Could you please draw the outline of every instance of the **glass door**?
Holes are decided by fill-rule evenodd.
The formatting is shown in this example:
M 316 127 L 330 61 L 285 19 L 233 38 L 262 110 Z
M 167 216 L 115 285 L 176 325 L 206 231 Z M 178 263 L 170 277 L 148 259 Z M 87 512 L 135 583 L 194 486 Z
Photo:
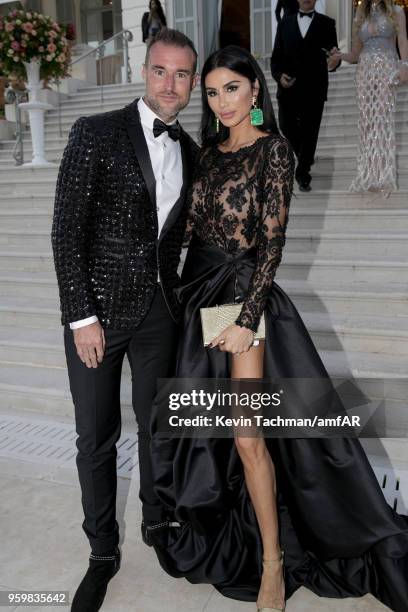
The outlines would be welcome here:
M 197 6 L 197 0 L 173 0 L 174 29 L 182 32 L 193 41 L 196 48 L 198 48 L 198 29 Z
M 272 0 L 250 0 L 250 7 L 251 35 L 251 51 L 263 69 L 268 69 L 270 59 L 272 52 Z
M 82 15 L 83 38 L 85 43 L 95 47 L 105 40 L 107 40 L 122 29 L 121 8 L 121 0 L 85 0 L 82 5 L 81 11 Z M 105 48 L 105 55 L 113 54 L 119 50 L 118 42 L 113 41 Z

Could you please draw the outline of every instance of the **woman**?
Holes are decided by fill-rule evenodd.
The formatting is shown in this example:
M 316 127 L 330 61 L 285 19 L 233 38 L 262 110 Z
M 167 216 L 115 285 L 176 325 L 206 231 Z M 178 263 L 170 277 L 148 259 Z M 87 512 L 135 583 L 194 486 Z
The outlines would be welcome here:
M 357 167 L 357 175 L 349 190 L 355 192 L 378 191 L 387 196 L 397 188 L 395 125 L 396 84 L 401 83 L 408 83 L 408 45 L 405 14 L 401 6 L 394 6 L 393 0 L 362 0 L 357 10 L 354 29 L 354 40 L 352 52 L 335 54 L 337 58 L 352 63 L 358 63 L 356 78 L 357 98 L 359 113 L 358 129 L 359 137 Z M 401 59 L 399 63 L 396 46 L 397 38 Z
M 157 34 L 162 28 L 167 26 L 167 24 L 163 9 L 160 0 L 150 0 L 149 5 L 149 11 L 144 13 L 142 19 L 142 32 L 143 42 L 147 42 Z
M 284 610 L 286 599 L 302 584 L 323 597 L 355 597 L 370 592 L 399 612 L 405 611 L 408 594 L 408 518 L 397 515 L 386 503 L 362 448 L 356 439 L 272 439 L 237 435 L 233 438 L 200 437 L 176 439 L 162 436 L 158 405 L 153 406 L 151 451 L 156 492 L 163 504 L 168 520 L 151 527 L 152 540 L 162 567 L 173 577 L 185 576 L 191 582 L 211 583 L 225 596 L 245 601 L 257 601 L 258 611 Z M 293 185 L 294 159 L 288 142 L 278 134 L 264 75 L 253 57 L 242 48 L 231 46 L 216 52 L 206 62 L 201 76 L 203 115 L 201 132 L 203 144 L 191 190 L 189 224 L 191 239 L 182 279 L 185 313 L 177 363 L 178 379 L 224 378 L 241 379 L 301 378 L 328 381 L 328 375 L 296 308 L 273 279 L 281 259 Z M 212 348 L 204 348 L 199 309 L 233 301 L 243 303 L 237 320 L 211 341 Z M 256 346 L 252 343 L 262 314 L 266 320 L 266 338 Z M 285 580 L 281 549 L 285 550 Z

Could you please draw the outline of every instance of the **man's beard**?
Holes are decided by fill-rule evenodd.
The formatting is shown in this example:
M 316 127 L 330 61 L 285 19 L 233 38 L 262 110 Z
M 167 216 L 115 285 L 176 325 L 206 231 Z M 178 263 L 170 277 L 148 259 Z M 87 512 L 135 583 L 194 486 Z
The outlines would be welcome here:
M 148 95 L 144 95 L 144 100 L 146 103 L 154 113 L 166 121 L 170 121 L 176 118 L 178 114 L 185 106 L 178 101 L 174 110 L 171 114 L 161 106 L 159 101 L 155 98 L 149 97 Z

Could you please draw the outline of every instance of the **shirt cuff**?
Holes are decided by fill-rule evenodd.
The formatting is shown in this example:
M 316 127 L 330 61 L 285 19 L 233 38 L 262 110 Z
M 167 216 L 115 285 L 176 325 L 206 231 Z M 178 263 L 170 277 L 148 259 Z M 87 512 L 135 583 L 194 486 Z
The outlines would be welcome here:
M 71 330 L 72 329 L 78 329 L 85 326 L 89 325 L 98 321 L 98 317 L 95 315 L 88 317 L 88 318 L 76 321 L 69 324 Z

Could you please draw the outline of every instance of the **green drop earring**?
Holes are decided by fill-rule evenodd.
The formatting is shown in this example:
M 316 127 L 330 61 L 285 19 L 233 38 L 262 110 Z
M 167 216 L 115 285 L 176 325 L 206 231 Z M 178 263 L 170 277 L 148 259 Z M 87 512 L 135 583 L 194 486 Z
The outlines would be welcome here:
M 250 121 L 252 126 L 260 126 L 264 124 L 264 118 L 262 109 L 257 107 L 256 100 L 254 97 L 253 102 L 253 106 L 250 112 Z
M 219 118 L 216 114 L 215 117 L 215 122 L 216 132 L 219 133 L 220 123 Z

